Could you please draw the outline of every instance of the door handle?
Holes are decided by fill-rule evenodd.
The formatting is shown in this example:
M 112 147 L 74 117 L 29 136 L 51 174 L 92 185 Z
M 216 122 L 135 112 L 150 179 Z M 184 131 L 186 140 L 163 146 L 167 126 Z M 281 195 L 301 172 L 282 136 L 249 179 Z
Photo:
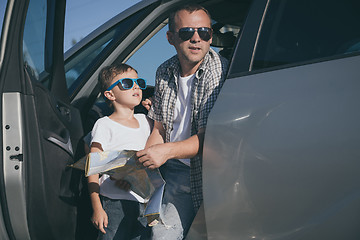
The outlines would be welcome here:
M 64 129 L 61 133 L 62 136 L 58 135 L 58 134 L 47 131 L 44 131 L 43 130 L 45 139 L 46 139 L 50 142 L 51 142 L 60 147 L 67 152 L 72 156 L 74 155 L 70 137 L 68 130 Z

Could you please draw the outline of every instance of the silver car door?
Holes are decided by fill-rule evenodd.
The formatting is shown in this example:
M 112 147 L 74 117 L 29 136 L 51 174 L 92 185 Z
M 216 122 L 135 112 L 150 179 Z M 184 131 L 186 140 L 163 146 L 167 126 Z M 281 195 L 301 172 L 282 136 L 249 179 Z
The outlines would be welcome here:
M 8 0 L 2 36 L 1 49 L 2 56 L 0 77 L 2 133 L 1 144 L 2 157 L 0 167 L 0 186 L 1 204 L 4 223 L 8 236 L 12 239 L 73 239 L 75 235 L 76 219 L 76 207 L 74 203 L 77 193 L 76 184 L 69 188 L 75 175 L 66 166 L 74 161 L 78 141 L 82 134 L 82 127 L 78 111 L 70 105 L 66 86 L 63 55 L 63 38 L 65 1 L 48 1 L 44 0 L 16 1 Z
M 246 36 L 245 31 L 239 40 L 231 65 L 229 75 L 210 115 L 206 131 L 203 162 L 204 204 L 208 239 L 359 239 L 360 233 L 357 224 L 360 220 L 359 208 L 360 204 L 359 184 L 360 154 L 360 113 L 359 109 L 360 95 L 360 55 L 360 32 L 357 26 L 360 19 L 358 1 L 285 1 L 268 1 L 261 24 L 257 27 L 258 34 L 252 45 L 252 52 L 248 55 L 238 50 L 243 49 Z

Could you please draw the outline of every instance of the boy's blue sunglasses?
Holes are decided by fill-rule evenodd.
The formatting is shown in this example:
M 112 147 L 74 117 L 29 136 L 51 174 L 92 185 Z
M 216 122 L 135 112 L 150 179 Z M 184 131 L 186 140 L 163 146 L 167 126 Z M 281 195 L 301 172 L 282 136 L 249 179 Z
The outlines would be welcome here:
M 138 85 L 140 89 L 146 89 L 147 85 L 146 84 L 146 80 L 142 78 L 133 79 L 131 78 L 123 78 L 119 80 L 118 80 L 111 85 L 107 90 L 108 91 L 112 90 L 114 87 L 120 83 L 123 89 L 127 90 L 133 88 L 134 84 L 135 81 L 137 85 Z

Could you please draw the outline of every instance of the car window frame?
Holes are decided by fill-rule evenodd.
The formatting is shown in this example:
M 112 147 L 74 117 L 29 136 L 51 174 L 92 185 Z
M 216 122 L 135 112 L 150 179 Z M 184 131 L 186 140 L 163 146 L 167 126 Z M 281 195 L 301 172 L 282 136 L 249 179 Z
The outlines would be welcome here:
M 243 74 L 250 71 L 251 61 L 256 44 L 259 34 L 259 29 L 261 26 L 267 10 L 269 0 L 254 0 L 250 8 L 243 28 L 235 44 L 229 68 L 228 75 L 229 78 L 233 78 L 234 73 L 237 77 L 239 73 Z

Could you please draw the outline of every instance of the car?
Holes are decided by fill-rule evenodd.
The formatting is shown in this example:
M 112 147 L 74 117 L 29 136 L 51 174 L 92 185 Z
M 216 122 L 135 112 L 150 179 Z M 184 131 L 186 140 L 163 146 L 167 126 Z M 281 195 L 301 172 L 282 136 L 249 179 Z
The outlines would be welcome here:
M 360 21 L 360 2 L 353 0 L 336 1 L 332 0 L 195 0 L 210 11 L 214 31 L 212 47 L 229 60 L 229 68 L 224 85 L 210 114 L 205 135 L 203 155 L 203 203 L 187 236 L 188 240 L 209 239 L 359 239 L 360 205 L 360 146 L 360 116 L 359 111 L 360 93 L 360 31 L 357 25 Z M 143 0 L 108 21 L 64 53 L 63 47 L 64 37 L 65 1 L 43 0 L 7 0 L 2 27 L 0 51 L 1 130 L 0 189 L 0 239 L 91 239 L 90 216 L 83 173 L 67 166 L 85 155 L 83 138 L 98 117 L 109 113 L 100 96 L 97 84 L 97 76 L 101 68 L 114 62 L 131 62 L 135 58 L 162 62 L 175 53 L 169 50 L 165 59 L 142 52 L 144 48 L 153 47 L 153 43 L 166 29 L 168 13 L 189 0 Z M 153 96 L 153 86 L 145 92 L 144 97 Z M 136 111 L 147 113 L 140 105 Z

